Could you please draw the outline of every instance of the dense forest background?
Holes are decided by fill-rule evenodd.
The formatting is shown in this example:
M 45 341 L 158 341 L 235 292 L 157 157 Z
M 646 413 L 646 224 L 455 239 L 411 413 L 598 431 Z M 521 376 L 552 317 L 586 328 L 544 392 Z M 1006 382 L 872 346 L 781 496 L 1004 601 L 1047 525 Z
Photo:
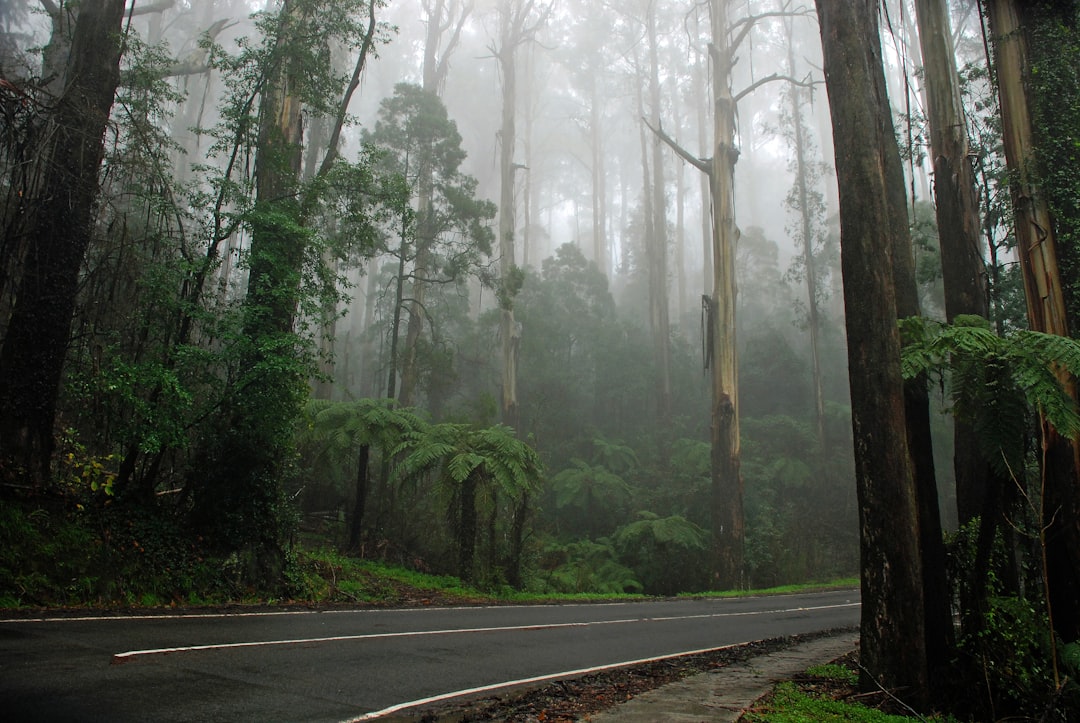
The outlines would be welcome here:
M 971 612 L 962 633 L 984 661 L 1010 645 L 995 637 L 1020 624 L 1041 677 L 992 698 L 996 706 L 1046 694 L 1047 659 L 1060 696 L 1057 642 L 1075 645 L 1076 616 L 1046 605 L 1047 532 L 1077 509 L 1075 475 L 1063 502 L 1045 487 L 1050 431 L 1070 438 L 1080 426 L 1065 380 L 1075 349 L 1017 335 L 1030 329 L 1068 338 L 1068 330 L 1036 324 L 1016 229 L 1019 170 L 1009 160 L 1010 119 L 998 77 L 1012 56 L 993 28 L 1009 3 L 946 2 L 820 3 L 819 11 L 784 0 L 586 2 L 582 0 L 323 0 L 247 1 L 8 0 L 0 8 L 0 380 L 0 479 L 3 495 L 0 595 L 5 603 L 132 600 L 148 589 L 161 599 L 191 600 L 216 588 L 302 595 L 298 561 L 313 534 L 351 554 L 459 576 L 489 590 L 657 594 L 755 588 L 864 575 L 874 510 L 892 510 L 867 481 L 867 439 L 847 340 L 895 335 L 893 319 L 906 316 L 904 375 L 922 389 L 926 446 L 909 436 L 912 464 L 933 477 L 901 538 L 931 535 L 912 559 L 941 547 L 942 596 Z M 867 250 L 889 274 L 912 262 L 891 318 L 867 332 L 854 317 L 854 265 L 840 253 L 846 192 L 833 165 L 862 152 L 857 134 L 832 137 L 840 111 L 827 80 L 830 12 L 862 5 L 862 40 L 876 45 L 889 102 L 881 129 L 896 158 L 899 220 L 911 246 L 904 252 Z M 1031 161 L 1059 247 L 1062 319 L 1076 306 L 1077 7 L 1039 2 L 1022 12 L 1037 161 Z M 955 249 L 940 232 L 944 178 L 956 175 L 971 203 L 966 252 L 978 299 L 961 303 Z M 942 170 L 933 75 L 955 82 L 964 172 Z M 1076 548 L 1050 565 L 1056 595 L 1076 593 Z M 907 663 L 884 658 L 873 663 L 895 672 Z M 1021 685 L 997 669 L 1002 686 Z

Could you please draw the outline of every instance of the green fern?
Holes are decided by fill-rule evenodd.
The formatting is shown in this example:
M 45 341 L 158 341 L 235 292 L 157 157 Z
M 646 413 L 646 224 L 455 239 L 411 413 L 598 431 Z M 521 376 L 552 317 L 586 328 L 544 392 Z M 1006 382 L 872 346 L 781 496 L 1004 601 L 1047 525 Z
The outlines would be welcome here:
M 984 456 L 1002 474 L 1016 474 L 1023 464 L 1026 435 L 1031 428 L 1035 411 L 1041 413 L 1060 434 L 1075 440 L 1080 434 L 1080 409 L 1061 378 L 1080 376 L 1080 343 L 1071 338 L 1030 331 L 1017 331 L 1005 337 L 996 336 L 986 320 L 976 316 L 960 316 L 950 325 L 915 317 L 900 320 L 903 342 L 901 369 L 905 379 L 927 374 L 948 383 L 953 413 L 972 424 L 977 433 Z

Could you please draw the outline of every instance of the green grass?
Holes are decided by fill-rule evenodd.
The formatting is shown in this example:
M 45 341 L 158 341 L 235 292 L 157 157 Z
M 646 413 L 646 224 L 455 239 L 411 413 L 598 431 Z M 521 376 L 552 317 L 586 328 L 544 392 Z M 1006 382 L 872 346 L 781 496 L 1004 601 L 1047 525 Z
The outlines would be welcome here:
M 767 588 L 751 590 L 740 590 L 714 591 L 698 593 L 689 593 L 681 594 L 680 597 L 689 597 L 730 598 L 763 595 L 775 595 L 830 590 L 837 590 L 853 588 L 859 588 L 859 578 L 844 578 L 827 582 L 815 582 L 778 586 Z
M 886 714 L 874 709 L 851 703 L 846 703 L 828 698 L 805 693 L 794 682 L 781 682 L 774 689 L 772 699 L 765 705 L 763 710 L 750 713 L 743 719 L 751 723 L 806 723 L 810 721 L 828 723 L 849 721 L 856 723 L 911 723 L 911 718 Z
M 829 664 L 812 666 L 806 670 L 806 674 L 815 677 L 850 685 L 855 685 L 858 681 L 859 676 L 857 672 L 841 665 L 829 663 Z

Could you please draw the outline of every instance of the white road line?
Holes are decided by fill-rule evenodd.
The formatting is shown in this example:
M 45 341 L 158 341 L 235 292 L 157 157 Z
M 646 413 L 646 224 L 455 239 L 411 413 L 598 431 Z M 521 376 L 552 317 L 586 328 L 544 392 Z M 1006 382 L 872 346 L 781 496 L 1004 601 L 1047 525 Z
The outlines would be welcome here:
M 747 643 L 736 643 L 719 647 L 699 649 L 661 656 L 628 661 L 601 666 L 565 671 L 547 675 L 498 683 L 490 685 L 450 692 L 422 699 L 405 702 L 343 721 L 343 723 L 358 723 L 378 718 L 412 708 L 466 696 L 485 693 L 501 689 L 571 677 L 691 655 L 710 653 L 737 647 Z
M 858 606 L 859 602 L 776 610 L 735 612 L 657 617 L 633 618 L 597 621 L 466 628 L 425 631 L 407 631 L 387 633 L 373 633 L 342 636 L 212 644 L 128 651 L 114 654 L 112 664 L 119 664 L 141 657 L 174 653 L 241 648 L 260 647 L 407 637 L 527 630 L 535 630 L 620 624 L 749 616 L 790 613 Z

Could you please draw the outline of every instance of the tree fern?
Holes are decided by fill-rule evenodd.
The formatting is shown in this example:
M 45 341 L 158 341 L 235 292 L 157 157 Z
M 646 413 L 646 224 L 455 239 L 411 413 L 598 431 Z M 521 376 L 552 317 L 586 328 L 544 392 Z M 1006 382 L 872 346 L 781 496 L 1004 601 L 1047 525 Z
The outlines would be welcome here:
M 1018 331 L 1001 338 L 992 332 L 986 320 L 973 316 L 960 316 L 952 326 L 912 316 L 899 322 L 904 342 L 900 366 L 906 379 L 925 373 L 947 382 L 953 413 L 971 423 L 977 433 L 984 456 L 1002 474 L 1017 474 L 1023 463 L 1026 436 L 1031 427 L 1034 412 L 1040 412 L 1061 434 L 1074 439 L 1080 434 L 1080 410 L 1062 380 L 1080 376 L 1080 343 L 1070 338 L 1030 331 Z

